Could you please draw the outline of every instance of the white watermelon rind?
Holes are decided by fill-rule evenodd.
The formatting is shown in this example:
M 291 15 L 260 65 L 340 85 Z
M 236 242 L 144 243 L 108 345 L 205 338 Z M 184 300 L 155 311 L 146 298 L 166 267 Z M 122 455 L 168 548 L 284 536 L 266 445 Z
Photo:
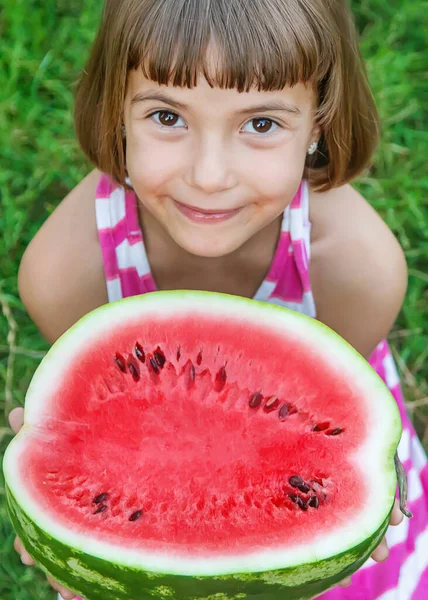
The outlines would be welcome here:
M 35 373 L 26 396 L 25 425 L 8 447 L 4 461 L 4 470 L 10 498 L 19 498 L 20 509 L 15 510 L 15 525 L 20 513 L 44 535 L 55 539 L 55 545 L 83 552 L 83 556 L 98 557 L 102 562 L 109 561 L 115 562 L 119 569 L 141 569 L 148 572 L 192 576 L 227 576 L 234 573 L 260 573 L 275 570 L 294 570 L 304 565 L 306 574 L 310 563 L 313 578 L 313 567 L 321 562 L 336 563 L 336 574 L 342 557 L 351 552 L 348 548 L 359 548 L 360 554 L 385 526 L 395 493 L 396 479 L 393 459 L 401 434 L 401 420 L 396 402 L 382 380 L 354 349 L 326 326 L 304 315 L 273 305 L 228 295 L 189 291 L 159 292 L 125 299 L 99 308 L 85 316 L 54 344 Z M 17 468 L 20 453 L 24 451 L 32 432 L 49 412 L 49 399 L 53 398 L 70 361 L 76 352 L 95 341 L 117 324 L 122 326 L 124 321 L 161 315 L 166 318 L 188 313 L 214 316 L 220 319 L 225 316 L 270 328 L 276 332 L 284 331 L 285 336 L 292 334 L 303 340 L 310 340 L 312 347 L 317 347 L 322 355 L 360 385 L 362 390 L 371 392 L 364 397 L 372 397 L 366 408 L 368 417 L 373 424 L 373 434 L 353 459 L 363 470 L 371 492 L 360 512 L 351 524 L 311 541 L 310 545 L 288 548 L 283 547 L 251 555 L 231 557 L 211 557 L 205 560 L 184 556 L 171 558 L 163 555 L 125 549 L 112 544 L 89 539 L 52 521 L 27 492 L 24 477 Z

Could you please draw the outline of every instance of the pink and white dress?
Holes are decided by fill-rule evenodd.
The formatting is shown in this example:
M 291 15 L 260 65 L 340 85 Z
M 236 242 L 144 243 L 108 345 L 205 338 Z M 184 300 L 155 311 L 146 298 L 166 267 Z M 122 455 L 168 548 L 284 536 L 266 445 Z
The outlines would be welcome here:
M 393 359 L 386 341 L 382 341 L 371 355 L 370 363 L 386 383 L 394 396 L 399 407 L 403 423 L 403 433 L 399 448 L 399 455 L 407 472 L 409 488 L 408 508 L 415 515 L 411 520 L 405 518 L 401 525 L 389 529 L 387 535 L 390 551 L 390 558 L 385 563 L 376 563 L 371 559 L 352 577 L 352 585 L 347 588 L 335 588 L 319 597 L 323 600 L 428 600 L 428 465 L 426 455 L 405 410 L 399 379 Z M 136 196 L 134 192 L 125 190 L 106 175 L 102 175 L 97 188 L 96 201 L 96 217 L 103 258 L 109 301 L 115 301 L 125 297 L 142 294 L 157 290 L 150 270 L 138 217 Z M 255 295 L 255 299 L 284 306 L 315 318 L 316 310 L 309 277 L 310 246 L 309 195 L 307 183 L 303 180 L 291 204 L 284 211 L 280 239 L 270 269 Z

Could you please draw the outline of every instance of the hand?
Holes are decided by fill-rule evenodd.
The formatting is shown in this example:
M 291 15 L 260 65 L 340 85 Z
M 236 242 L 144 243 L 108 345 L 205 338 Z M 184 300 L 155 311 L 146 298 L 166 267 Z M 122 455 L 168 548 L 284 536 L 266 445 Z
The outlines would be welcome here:
M 385 536 L 380 544 L 374 551 L 371 557 L 374 561 L 379 562 L 383 562 L 388 558 L 389 554 L 389 550 L 387 544 Z M 399 525 L 402 521 L 404 517 L 400 509 L 398 500 L 396 498 L 391 516 L 390 523 L 391 526 L 395 526 Z M 338 585 L 344 587 L 348 587 L 352 581 L 350 576 L 339 583 Z
M 21 429 L 24 421 L 24 412 L 23 408 L 14 408 L 9 415 L 9 422 L 11 427 L 15 434 Z M 25 549 L 20 539 L 17 536 L 14 541 L 14 547 L 20 556 L 22 563 L 26 565 L 34 565 L 34 561 L 30 555 Z M 53 580 L 50 576 L 46 577 L 51 586 L 61 595 L 64 600 L 71 600 L 77 596 L 74 593 Z

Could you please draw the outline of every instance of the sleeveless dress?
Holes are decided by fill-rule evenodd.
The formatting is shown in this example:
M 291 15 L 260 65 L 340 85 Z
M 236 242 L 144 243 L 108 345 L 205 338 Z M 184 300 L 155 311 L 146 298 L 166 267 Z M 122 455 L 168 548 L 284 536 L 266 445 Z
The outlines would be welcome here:
M 390 527 L 387 533 L 390 555 L 385 563 L 375 563 L 371 558 L 352 578 L 352 585 L 347 588 L 336 587 L 318 597 L 323 600 L 428 600 L 428 467 L 426 455 L 405 410 L 399 379 L 393 359 L 386 341 L 382 341 L 371 356 L 370 363 L 390 389 L 400 409 L 403 425 L 403 433 L 399 448 L 399 456 L 407 472 L 409 485 L 408 508 L 414 515 L 412 519 L 405 518 L 399 526 Z M 133 190 L 126 191 L 106 175 L 102 175 L 98 185 L 96 199 L 96 217 L 100 244 L 102 251 L 109 302 L 125 297 L 155 291 L 156 287 L 150 270 L 138 217 L 136 196 Z M 315 318 L 316 311 L 309 278 L 310 243 L 309 196 L 307 183 L 303 180 L 291 204 L 284 211 L 280 239 L 269 271 L 254 297 L 258 300 L 281 305 Z

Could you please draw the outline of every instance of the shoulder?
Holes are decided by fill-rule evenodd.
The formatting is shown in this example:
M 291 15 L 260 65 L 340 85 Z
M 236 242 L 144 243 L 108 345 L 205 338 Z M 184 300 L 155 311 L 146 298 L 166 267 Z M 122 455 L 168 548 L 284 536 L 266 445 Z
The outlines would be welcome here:
M 310 213 L 313 226 L 312 239 L 311 279 L 319 319 L 334 329 L 367 357 L 388 333 L 401 307 L 407 286 L 407 270 L 404 255 L 398 242 L 383 220 L 362 196 L 350 186 L 350 184 L 324 193 L 311 193 Z
M 95 170 L 86 177 L 64 198 L 42 226 L 26 249 L 21 262 L 18 275 L 18 285 L 21 298 L 30 316 L 48 341 L 53 342 L 67 329 L 83 315 L 108 301 L 104 276 L 101 251 L 98 238 L 95 214 L 95 203 L 96 189 L 101 173 Z

